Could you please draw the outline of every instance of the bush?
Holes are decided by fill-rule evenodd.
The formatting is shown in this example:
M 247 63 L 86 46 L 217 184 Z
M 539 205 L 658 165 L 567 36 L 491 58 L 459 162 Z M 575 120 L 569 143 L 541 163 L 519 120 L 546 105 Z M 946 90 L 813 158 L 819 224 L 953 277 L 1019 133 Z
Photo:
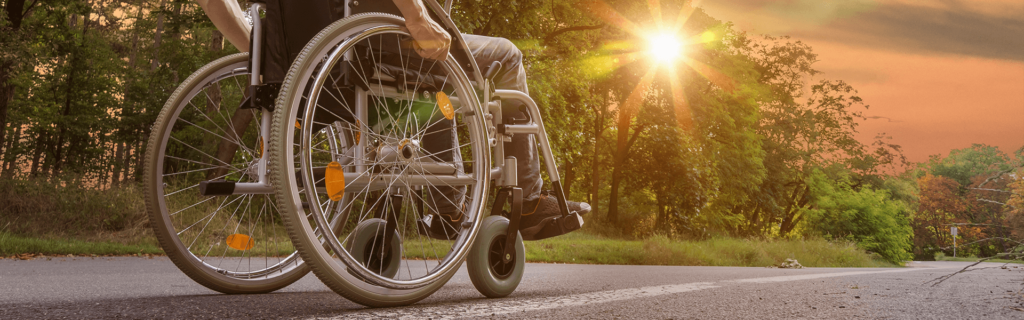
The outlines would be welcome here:
M 892 199 L 887 191 L 863 187 L 858 190 L 852 189 L 846 176 L 835 179 L 830 179 L 820 172 L 815 172 L 810 179 L 814 204 L 806 213 L 808 217 L 807 224 L 814 235 L 829 238 L 853 241 L 862 249 L 877 253 L 890 262 L 897 264 L 912 259 L 911 253 L 913 232 L 908 216 L 909 208 L 904 202 Z
M 0 182 L 0 220 L 5 225 L 0 225 L 0 231 L 5 231 L 20 235 L 55 238 L 75 237 L 85 240 L 98 240 L 117 239 L 123 242 L 137 241 L 148 233 L 146 211 L 140 188 L 131 184 L 116 188 L 106 189 L 92 189 L 76 184 L 66 184 L 39 179 L 19 180 L 3 178 Z

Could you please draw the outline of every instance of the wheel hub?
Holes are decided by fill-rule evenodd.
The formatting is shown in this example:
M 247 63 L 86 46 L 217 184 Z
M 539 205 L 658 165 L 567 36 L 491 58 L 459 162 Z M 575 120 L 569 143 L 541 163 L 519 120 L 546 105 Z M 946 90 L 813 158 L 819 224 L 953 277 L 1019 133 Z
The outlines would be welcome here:
M 491 271 L 497 279 L 505 279 L 512 275 L 515 268 L 515 253 L 508 254 L 508 262 L 504 262 L 506 235 L 499 235 L 492 239 L 489 247 L 488 264 Z
M 420 152 L 421 149 L 419 140 L 405 138 L 395 143 L 384 143 L 377 147 L 376 154 L 377 161 L 384 162 L 398 163 L 399 162 L 407 164 L 413 163 L 421 157 Z

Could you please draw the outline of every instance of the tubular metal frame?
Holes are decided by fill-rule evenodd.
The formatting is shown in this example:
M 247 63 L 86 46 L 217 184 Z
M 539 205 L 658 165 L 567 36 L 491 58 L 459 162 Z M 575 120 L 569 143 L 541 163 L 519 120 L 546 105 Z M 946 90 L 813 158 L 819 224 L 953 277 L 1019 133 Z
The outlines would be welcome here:
M 532 98 L 520 91 L 512 90 L 491 90 L 491 83 L 485 79 L 484 84 L 473 82 L 478 87 L 482 87 L 484 93 L 481 100 L 485 102 L 491 101 L 495 98 L 509 100 L 517 100 L 525 104 L 531 123 L 518 125 L 504 124 L 504 133 L 496 133 L 496 128 L 503 125 L 501 106 L 499 102 L 486 103 L 491 122 L 485 128 L 489 137 L 496 140 L 491 142 L 490 152 L 492 160 L 491 179 L 499 186 L 514 186 L 517 181 L 506 181 L 505 173 L 516 168 L 508 169 L 505 157 L 504 143 L 497 143 L 507 141 L 515 134 L 531 134 L 535 136 L 551 183 L 557 185 L 558 196 L 564 201 L 565 195 L 561 194 L 560 178 L 539 108 Z M 259 18 L 259 12 L 264 9 L 263 3 L 255 3 L 248 9 L 253 25 L 251 59 L 249 66 L 251 72 L 250 85 L 257 86 L 262 84 L 261 68 L 262 50 L 262 24 Z M 274 192 L 267 177 L 267 150 L 262 150 L 258 166 L 258 183 L 236 183 L 232 194 L 270 194 Z M 401 95 L 392 88 L 376 88 L 375 92 L 364 92 L 359 88 L 356 97 L 356 106 L 366 105 L 368 94 L 378 94 L 382 96 Z M 423 181 L 444 181 L 450 184 L 472 179 L 471 175 L 452 176 L 448 175 L 423 175 Z M 269 141 L 271 116 L 270 112 L 262 112 L 260 136 L 264 141 Z M 386 184 L 390 179 L 375 181 L 363 181 L 353 175 L 346 174 L 346 180 L 361 186 L 369 184 Z M 365 124 L 367 119 L 363 108 L 357 107 L 357 118 Z M 454 0 L 445 0 L 443 7 L 445 13 L 449 14 Z M 364 155 L 361 148 L 356 148 L 356 159 Z M 460 112 L 474 112 L 476 111 L 459 109 Z M 357 171 L 363 168 L 361 162 L 357 167 Z M 453 99 L 453 104 L 459 105 L 457 99 Z M 265 149 L 267 144 L 260 146 Z

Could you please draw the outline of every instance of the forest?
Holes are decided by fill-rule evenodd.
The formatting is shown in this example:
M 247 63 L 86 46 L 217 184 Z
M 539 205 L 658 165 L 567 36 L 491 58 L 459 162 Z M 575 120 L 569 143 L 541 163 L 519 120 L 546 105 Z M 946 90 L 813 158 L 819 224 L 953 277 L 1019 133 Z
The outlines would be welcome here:
M 1024 236 L 1024 149 L 1006 150 L 980 143 L 912 164 L 884 132 L 869 143 L 854 138 L 869 106 L 848 82 L 823 76 L 815 67 L 817 54 L 799 39 L 751 34 L 709 15 L 690 1 L 569 0 L 455 1 L 451 16 L 463 33 L 510 38 L 523 52 L 532 97 L 541 105 L 569 199 L 587 201 L 594 207 L 585 230 L 611 237 L 637 240 L 658 235 L 676 239 L 698 240 L 725 237 L 761 239 L 824 239 L 850 242 L 889 261 L 930 260 L 938 253 L 952 255 L 951 226 L 959 227 L 957 255 L 985 257 L 1013 249 Z M 2 0 L 0 28 L 0 228 L 26 234 L 41 231 L 26 192 L 42 186 L 106 191 L 138 188 L 141 163 L 152 122 L 172 91 L 191 73 L 214 59 L 238 52 L 212 24 L 195 2 L 183 0 Z M 687 43 L 682 57 L 670 65 L 653 61 L 646 53 L 645 29 L 678 32 Z M 94 228 L 115 231 L 137 225 L 124 220 L 118 208 L 103 208 Z M 66 217 L 65 225 L 85 225 L 74 217 Z

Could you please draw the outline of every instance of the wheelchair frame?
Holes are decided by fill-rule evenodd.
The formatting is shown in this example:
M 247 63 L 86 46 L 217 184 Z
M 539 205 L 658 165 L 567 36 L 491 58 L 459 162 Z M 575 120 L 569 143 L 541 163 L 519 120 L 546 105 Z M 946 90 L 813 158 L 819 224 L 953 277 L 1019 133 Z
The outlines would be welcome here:
M 524 240 L 538 240 L 563 234 L 580 228 L 584 222 L 576 212 L 569 212 L 557 168 L 539 108 L 530 96 L 520 91 L 495 89 L 492 81 L 501 65 L 495 61 L 482 77 L 475 62 L 471 56 L 460 63 L 469 76 L 478 79 L 472 84 L 482 91 L 482 101 L 487 113 L 486 118 L 491 120 L 486 125 L 491 159 L 502 159 L 493 163 L 490 172 L 490 178 L 499 189 L 492 214 L 499 214 L 506 198 L 513 203 L 513 212 L 507 213 L 510 223 L 509 231 L 517 230 L 521 209 L 522 195 L 516 186 L 518 181 L 515 157 L 505 157 L 504 142 L 510 141 L 513 134 L 531 134 L 535 136 L 556 198 L 562 215 L 555 229 L 538 235 L 524 238 Z M 251 97 L 260 97 L 264 86 L 261 80 L 261 71 L 263 30 L 258 12 L 265 7 L 262 3 L 255 3 L 249 9 L 249 14 L 252 18 L 253 28 L 250 69 L 255 76 L 250 77 Z M 267 178 L 267 153 L 265 149 L 259 163 L 259 183 L 208 182 L 206 190 L 223 190 L 209 195 L 225 192 L 232 194 L 269 194 L 274 192 Z M 469 51 L 460 33 L 454 31 L 454 24 L 448 16 L 453 0 L 447 0 L 443 8 L 437 2 L 423 1 L 438 17 L 451 35 L 461 51 L 469 56 Z M 531 123 L 523 124 L 508 124 L 502 118 L 501 99 L 523 102 Z M 269 142 L 270 112 L 263 112 L 261 138 Z M 357 89 L 356 104 L 357 110 L 366 110 L 368 93 Z M 356 153 L 357 160 L 362 157 L 364 142 L 360 141 Z M 351 0 L 344 0 L 344 15 L 349 16 Z M 366 112 L 357 112 L 357 117 L 366 124 Z M 266 109 L 266 104 L 257 104 L 259 98 L 254 98 L 253 103 Z M 218 187 L 213 184 L 231 184 Z M 510 237 L 509 243 L 515 239 Z
M 483 221 L 488 214 L 483 212 L 493 186 L 496 190 L 490 215 L 507 217 L 508 221 L 502 259 L 505 264 L 514 262 L 517 240 L 538 240 L 563 234 L 582 228 L 583 220 L 578 213 L 569 211 L 539 107 L 526 93 L 514 90 L 499 90 L 494 88 L 493 80 L 502 66 L 497 62 L 492 63 L 485 73 L 481 73 L 467 45 L 448 15 L 453 0 L 448 0 L 443 7 L 435 1 L 424 1 L 434 18 L 452 35 L 453 44 L 446 69 L 462 68 L 461 87 L 471 90 L 466 95 L 450 99 L 456 112 L 478 117 L 478 130 L 474 139 L 480 143 L 477 156 L 487 159 L 488 167 L 477 168 L 476 174 L 484 177 L 466 174 L 462 176 L 431 173 L 412 177 L 411 182 L 430 183 L 447 181 L 449 185 L 470 184 L 480 180 L 482 198 L 473 221 L 464 221 L 461 228 L 472 226 L 463 246 L 471 249 Z M 273 194 L 284 191 L 286 187 L 272 185 L 269 176 L 270 145 L 281 141 L 271 141 L 276 96 L 285 94 L 280 84 L 263 82 L 264 36 L 265 29 L 259 14 L 266 4 L 257 2 L 248 9 L 253 28 L 248 67 L 251 74 L 248 85 L 248 108 L 261 108 L 260 154 L 256 167 L 257 182 L 203 181 L 199 183 L 200 195 L 207 196 L 258 194 Z M 520 222 L 523 212 L 523 192 L 518 186 L 517 159 L 506 154 L 505 145 L 516 134 L 531 134 L 535 136 L 561 215 L 550 220 L 545 219 L 541 228 L 531 228 L 530 234 L 520 235 Z M 368 125 L 370 97 L 408 99 L 408 93 L 392 87 L 378 85 L 365 88 L 355 87 L 355 103 L 351 108 L 357 121 Z M 343 172 L 346 188 L 371 189 L 377 183 L 386 188 L 388 180 L 397 180 L 402 174 L 377 174 L 373 181 L 359 174 Z M 521 101 L 529 120 L 526 124 L 503 118 L 502 101 Z M 368 139 L 357 139 L 353 152 L 353 164 L 358 173 L 366 169 Z M 318 67 L 309 64 L 308 68 L 322 68 L 311 85 L 314 89 L 321 87 L 333 65 Z M 332 12 L 343 18 L 350 16 L 353 0 L 335 1 L 344 4 L 343 9 L 332 8 Z M 366 283 L 383 285 L 364 269 L 353 270 Z M 305 108 L 312 108 L 318 99 L 317 92 L 307 98 Z M 479 104 L 466 104 L 470 109 L 459 103 L 459 99 L 479 99 Z M 396 225 L 389 220 L 384 225 L 386 235 L 390 235 Z M 306 229 L 299 234 L 315 238 L 318 231 Z M 337 61 L 339 50 L 329 53 L 329 61 Z M 347 265 L 353 262 L 351 256 L 342 259 Z M 304 124 L 301 130 L 312 130 L 311 124 Z M 320 215 L 315 215 L 318 224 L 325 223 Z M 502 210 L 506 203 L 510 203 L 511 211 Z M 389 246 L 390 237 L 385 235 L 385 247 Z M 391 32 L 400 32 L 398 27 L 389 27 Z M 399 282 L 398 286 L 415 286 Z M 360 127 L 359 133 L 370 134 Z M 457 259 L 464 259 L 465 250 Z M 299 99 L 284 105 L 289 107 Z M 522 244 L 518 243 L 518 250 L 522 251 Z

